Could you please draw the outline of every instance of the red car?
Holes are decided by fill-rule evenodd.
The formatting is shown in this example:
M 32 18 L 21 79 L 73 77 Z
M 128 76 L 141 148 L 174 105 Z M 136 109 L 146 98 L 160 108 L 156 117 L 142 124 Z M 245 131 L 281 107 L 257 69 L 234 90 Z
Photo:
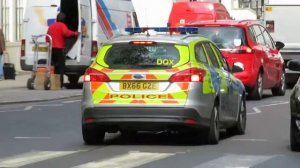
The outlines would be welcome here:
M 277 41 L 275 42 L 269 33 L 258 21 L 250 20 L 239 21 L 233 20 L 225 20 L 223 21 L 201 21 L 188 24 L 188 26 L 199 27 L 199 34 L 212 40 L 220 49 L 227 60 L 230 67 L 236 62 L 239 62 L 241 66 L 243 66 L 245 70 L 241 72 L 234 73 L 234 75 L 242 81 L 248 93 L 248 97 L 259 101 L 263 96 L 263 89 L 271 89 L 274 96 L 283 96 L 286 90 L 284 62 L 279 50 L 284 47 L 284 43 Z

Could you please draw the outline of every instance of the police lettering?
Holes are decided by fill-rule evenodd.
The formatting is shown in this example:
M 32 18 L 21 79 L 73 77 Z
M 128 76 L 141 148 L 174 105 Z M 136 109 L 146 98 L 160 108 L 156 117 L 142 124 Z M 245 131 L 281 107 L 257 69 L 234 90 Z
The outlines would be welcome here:
M 157 65 L 174 65 L 174 60 L 170 59 L 157 59 Z

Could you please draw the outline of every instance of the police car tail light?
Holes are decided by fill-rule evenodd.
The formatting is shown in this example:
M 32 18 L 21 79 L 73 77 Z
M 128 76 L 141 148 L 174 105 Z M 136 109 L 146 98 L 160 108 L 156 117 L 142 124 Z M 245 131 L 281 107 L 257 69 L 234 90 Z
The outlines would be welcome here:
M 253 51 L 250 47 L 246 46 L 240 46 L 236 48 L 231 51 L 231 53 L 242 54 L 248 54 L 253 53 Z
M 171 76 L 169 80 L 171 82 L 203 82 L 204 77 L 206 73 L 205 70 L 196 68 L 190 68 L 176 73 Z
M 88 68 L 85 73 L 84 76 L 84 82 L 109 82 L 110 80 L 108 76 L 104 73 L 92 68 Z

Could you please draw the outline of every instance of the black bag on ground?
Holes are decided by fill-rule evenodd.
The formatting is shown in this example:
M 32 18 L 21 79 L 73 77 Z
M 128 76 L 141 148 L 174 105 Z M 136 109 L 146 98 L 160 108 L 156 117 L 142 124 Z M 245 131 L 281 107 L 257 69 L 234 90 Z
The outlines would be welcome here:
M 15 68 L 14 64 L 10 63 L 4 63 L 3 67 L 4 75 L 4 79 L 11 79 L 15 80 Z

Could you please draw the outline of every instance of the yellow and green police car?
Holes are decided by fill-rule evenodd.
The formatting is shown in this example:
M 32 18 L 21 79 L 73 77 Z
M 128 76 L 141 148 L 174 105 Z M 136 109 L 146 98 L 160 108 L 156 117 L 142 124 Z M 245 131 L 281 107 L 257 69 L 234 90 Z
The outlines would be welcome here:
M 98 144 L 104 142 L 105 134 L 119 131 L 123 133 L 142 131 L 158 131 L 173 130 L 179 132 L 194 132 L 200 143 L 203 137 L 211 144 L 217 144 L 219 140 L 219 130 L 224 128 L 231 133 L 244 134 L 246 125 L 246 113 L 245 90 L 241 81 L 234 77 L 232 73 L 243 71 L 242 63 L 236 62 L 230 70 L 227 63 L 216 45 L 209 40 L 193 33 L 197 32 L 197 28 L 129 28 L 125 29 L 131 34 L 117 37 L 104 44 L 99 51 L 95 60 L 86 71 L 84 75 L 82 106 L 82 131 L 83 139 L 86 144 Z M 154 34 L 149 33 L 150 29 L 160 33 Z M 164 31 L 170 33 L 162 33 Z

